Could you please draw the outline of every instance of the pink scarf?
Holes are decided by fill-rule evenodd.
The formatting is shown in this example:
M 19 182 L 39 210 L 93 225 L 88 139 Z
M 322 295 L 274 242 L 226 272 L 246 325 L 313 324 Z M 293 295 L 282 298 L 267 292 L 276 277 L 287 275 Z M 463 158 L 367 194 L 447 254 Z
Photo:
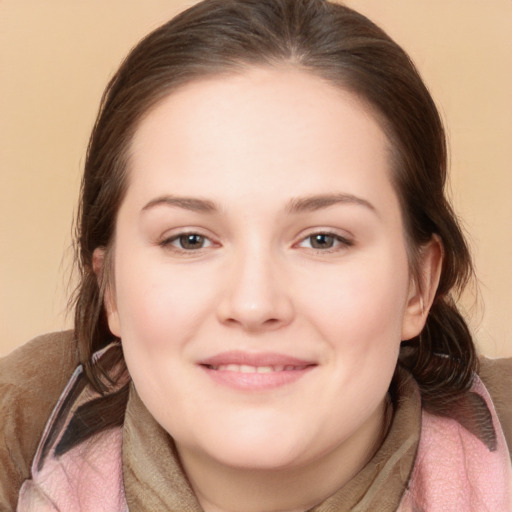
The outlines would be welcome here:
M 399 508 L 398 512 L 431 511 L 484 512 L 512 512 L 512 466 L 505 438 L 493 404 L 487 390 L 480 379 L 476 376 L 472 389 L 484 399 L 491 414 L 497 440 L 496 451 L 490 451 L 485 444 L 463 427 L 454 419 L 438 417 L 423 411 L 420 441 L 414 467 L 410 481 Z

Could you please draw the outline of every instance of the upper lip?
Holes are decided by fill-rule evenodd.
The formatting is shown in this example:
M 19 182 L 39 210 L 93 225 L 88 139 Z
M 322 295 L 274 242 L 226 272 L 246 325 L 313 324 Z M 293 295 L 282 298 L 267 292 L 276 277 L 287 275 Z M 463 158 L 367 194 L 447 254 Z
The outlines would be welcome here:
M 299 367 L 315 365 L 314 361 L 298 358 L 283 354 L 270 352 L 258 353 L 254 353 L 239 351 L 227 351 L 199 361 L 200 365 L 217 367 L 223 365 L 244 365 L 257 367 L 266 366 L 295 366 Z

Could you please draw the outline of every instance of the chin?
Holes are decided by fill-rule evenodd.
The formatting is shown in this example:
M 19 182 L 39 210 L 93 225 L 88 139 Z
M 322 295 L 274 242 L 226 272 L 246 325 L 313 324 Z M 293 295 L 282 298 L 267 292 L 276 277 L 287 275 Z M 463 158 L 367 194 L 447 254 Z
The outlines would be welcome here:
M 220 424 L 217 428 L 209 425 L 207 435 L 202 435 L 203 452 L 224 465 L 241 469 L 254 470 L 276 470 L 292 466 L 297 462 L 308 443 L 296 436 L 289 436 L 297 430 L 290 430 L 266 423 L 260 423 L 258 427 L 253 422 L 252 426 L 242 425 L 238 428 L 233 428 L 233 424 L 224 428 Z
M 272 446 L 257 444 L 240 446 L 238 443 L 232 443 L 231 446 L 222 451 L 217 450 L 211 454 L 217 461 L 226 466 L 232 467 L 237 469 L 259 471 L 257 470 L 276 471 L 292 467 L 298 463 L 297 453 L 293 450 L 281 446 L 276 449 L 276 442 Z

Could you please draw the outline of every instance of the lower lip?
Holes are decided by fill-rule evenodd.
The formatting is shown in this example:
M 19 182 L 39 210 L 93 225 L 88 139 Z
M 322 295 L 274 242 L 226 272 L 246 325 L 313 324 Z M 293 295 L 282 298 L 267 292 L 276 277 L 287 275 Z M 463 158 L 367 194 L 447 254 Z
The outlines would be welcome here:
M 270 372 L 266 373 L 246 373 L 230 371 L 220 371 L 201 365 L 202 370 L 213 380 L 218 383 L 237 390 L 246 391 L 259 391 L 270 390 L 286 386 L 297 381 L 314 369 L 315 365 L 308 366 L 304 368 L 295 370 Z

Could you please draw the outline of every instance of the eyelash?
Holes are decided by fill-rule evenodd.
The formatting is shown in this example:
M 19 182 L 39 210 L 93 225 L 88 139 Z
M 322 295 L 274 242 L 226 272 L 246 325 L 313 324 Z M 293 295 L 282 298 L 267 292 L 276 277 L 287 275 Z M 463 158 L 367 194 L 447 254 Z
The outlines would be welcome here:
M 166 238 L 159 242 L 159 245 L 164 248 L 169 248 L 182 253 L 191 253 L 196 252 L 214 245 L 210 238 L 198 232 L 194 231 L 188 232 L 181 232 L 174 235 L 170 237 Z M 208 243 L 207 247 L 202 246 L 198 248 L 192 249 L 188 249 L 184 247 L 182 243 L 186 237 L 195 237 L 199 238 Z M 182 247 L 178 247 L 173 245 L 174 242 L 178 242 Z
M 319 254 L 322 254 L 336 252 L 353 246 L 354 242 L 347 238 L 342 236 L 335 232 L 327 230 L 311 232 L 309 235 L 301 239 L 297 246 L 301 247 L 303 243 L 309 240 L 311 242 L 313 238 L 318 237 L 328 237 L 332 239 L 333 244 L 339 243 L 331 247 L 321 249 L 310 246 L 309 248 Z
M 208 249 L 216 244 L 210 238 L 194 230 L 189 232 L 181 232 L 164 239 L 158 243 L 159 246 L 170 249 L 180 253 L 196 253 L 204 249 Z M 297 243 L 293 247 L 303 247 L 302 244 L 309 240 L 311 243 L 314 237 L 325 237 L 330 238 L 334 246 L 325 248 L 316 248 L 312 246 L 308 248 L 320 254 L 336 252 L 354 246 L 353 241 L 334 232 L 326 230 L 311 233 L 302 239 Z M 196 237 L 207 244 L 196 248 L 187 248 L 183 247 L 186 237 Z M 181 247 L 172 244 L 177 241 Z

